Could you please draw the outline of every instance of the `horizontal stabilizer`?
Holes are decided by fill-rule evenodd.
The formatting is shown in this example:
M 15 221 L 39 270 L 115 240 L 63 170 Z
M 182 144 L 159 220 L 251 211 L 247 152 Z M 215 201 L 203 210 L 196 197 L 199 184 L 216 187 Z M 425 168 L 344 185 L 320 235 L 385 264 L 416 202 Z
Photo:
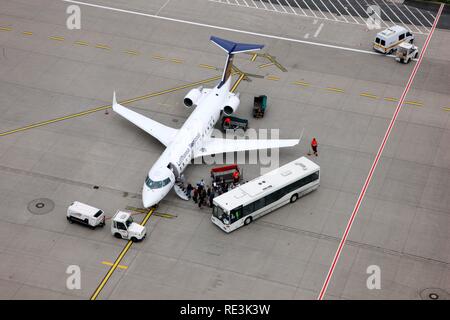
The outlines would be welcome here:
M 265 45 L 252 44 L 242 43 L 238 43 L 234 42 L 224 39 L 213 36 L 211 36 L 210 40 L 221 48 L 229 54 L 232 54 L 244 52 L 253 51 L 262 49 Z

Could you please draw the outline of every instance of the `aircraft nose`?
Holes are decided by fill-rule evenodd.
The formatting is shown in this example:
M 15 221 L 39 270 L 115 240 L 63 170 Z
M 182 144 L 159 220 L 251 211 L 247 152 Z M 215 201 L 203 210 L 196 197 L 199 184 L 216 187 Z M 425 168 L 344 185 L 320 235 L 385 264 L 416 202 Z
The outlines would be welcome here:
M 159 203 L 165 195 L 165 193 L 161 190 L 152 190 L 148 188 L 144 185 L 142 195 L 142 199 L 143 205 L 145 208 L 149 208 Z

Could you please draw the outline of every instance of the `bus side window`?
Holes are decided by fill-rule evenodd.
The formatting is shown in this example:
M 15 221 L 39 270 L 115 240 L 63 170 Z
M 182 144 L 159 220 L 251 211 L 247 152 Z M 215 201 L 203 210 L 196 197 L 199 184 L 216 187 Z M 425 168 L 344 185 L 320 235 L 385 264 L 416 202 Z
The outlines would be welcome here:
M 265 205 L 265 198 L 263 198 L 256 200 L 254 203 L 254 211 L 256 211 L 264 207 Z
M 245 216 L 253 212 L 253 210 L 254 204 L 252 203 L 249 204 L 243 207 L 243 216 Z

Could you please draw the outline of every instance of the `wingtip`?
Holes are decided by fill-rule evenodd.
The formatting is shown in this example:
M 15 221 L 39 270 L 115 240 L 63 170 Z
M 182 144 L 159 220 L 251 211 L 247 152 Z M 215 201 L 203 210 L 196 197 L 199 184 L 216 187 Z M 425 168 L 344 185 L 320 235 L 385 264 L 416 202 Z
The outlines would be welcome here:
M 118 104 L 116 98 L 116 93 L 114 90 L 113 94 L 113 98 L 112 105 L 113 110 L 115 110 L 117 108 Z
M 300 143 L 302 139 L 304 132 L 304 128 L 303 128 L 300 136 L 298 140 L 298 143 Z

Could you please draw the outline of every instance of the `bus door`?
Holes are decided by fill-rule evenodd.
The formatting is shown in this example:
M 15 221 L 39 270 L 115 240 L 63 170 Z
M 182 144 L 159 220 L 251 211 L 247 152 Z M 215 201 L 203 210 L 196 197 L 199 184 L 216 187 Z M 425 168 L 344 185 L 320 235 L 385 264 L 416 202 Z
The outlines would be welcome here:
M 242 205 L 230 211 L 230 224 L 234 223 L 235 222 L 243 217 L 243 207 Z

